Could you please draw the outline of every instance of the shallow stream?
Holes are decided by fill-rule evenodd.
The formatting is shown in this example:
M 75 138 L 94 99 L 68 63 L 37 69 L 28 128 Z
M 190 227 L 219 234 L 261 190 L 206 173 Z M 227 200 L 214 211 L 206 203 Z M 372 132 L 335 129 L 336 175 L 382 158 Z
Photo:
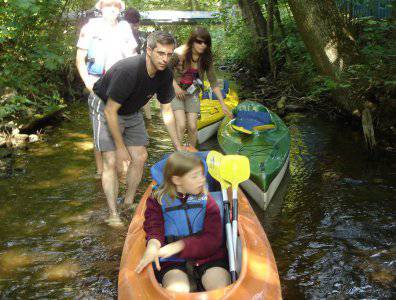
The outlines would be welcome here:
M 345 124 L 330 123 L 317 118 L 310 118 L 295 114 L 284 119 L 291 129 L 292 141 L 290 171 L 266 212 L 255 209 L 271 242 L 280 274 L 284 299 L 351 299 L 395 299 L 396 251 L 396 224 L 395 220 L 396 198 L 396 155 L 384 154 L 374 161 L 368 159 L 358 132 L 350 131 Z M 118 268 L 127 226 L 118 230 L 106 226 L 103 221 L 108 213 L 100 182 L 95 180 L 90 130 L 86 106 L 80 105 L 71 108 L 71 119 L 45 136 L 45 142 L 29 145 L 28 149 L 16 151 L 13 155 L 10 177 L 0 179 L 0 299 L 56 298 L 61 299 L 80 298 L 111 299 L 116 297 Z M 170 140 L 158 115 L 147 124 L 150 139 L 148 167 L 172 149 Z M 148 168 L 145 169 L 145 181 L 140 185 L 138 199 L 148 184 Z M 217 148 L 216 141 L 210 140 L 203 148 Z M 124 214 L 126 226 L 132 216 Z

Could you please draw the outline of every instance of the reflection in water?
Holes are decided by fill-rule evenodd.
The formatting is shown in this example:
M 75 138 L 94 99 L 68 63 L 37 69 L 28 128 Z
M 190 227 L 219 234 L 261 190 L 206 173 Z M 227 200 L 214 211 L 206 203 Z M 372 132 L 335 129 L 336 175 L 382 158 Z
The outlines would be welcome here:
M 291 129 L 292 142 L 290 172 L 284 179 L 266 212 L 254 207 L 270 239 L 280 273 L 284 299 L 351 298 L 392 298 L 395 287 L 395 196 L 396 162 L 388 155 L 381 156 L 380 160 L 372 162 L 367 160 L 362 146 L 354 133 L 333 125 L 326 124 L 319 120 L 308 120 L 299 115 L 292 115 L 286 120 Z M 113 299 L 117 294 L 117 279 L 119 263 L 127 227 L 116 229 L 110 228 L 102 222 L 108 213 L 100 182 L 93 179 L 94 167 L 88 119 L 84 107 L 75 107 L 73 111 L 73 121 L 65 123 L 50 136 L 47 142 L 34 145 L 28 150 L 16 153 L 15 164 L 24 171 L 11 178 L 0 180 L 0 298 L 88 298 Z M 149 158 L 142 183 L 138 192 L 137 199 L 141 196 L 149 182 L 149 167 L 166 152 L 172 151 L 170 138 L 164 129 L 160 118 L 156 116 L 146 125 L 152 141 L 148 150 Z M 213 139 L 203 145 L 202 149 L 218 149 L 217 140 Z M 131 217 L 124 213 L 125 225 Z
M 393 157 L 388 154 L 384 155 L 378 161 L 368 162 L 363 146 L 353 133 L 335 125 L 325 124 L 317 120 L 303 120 L 298 118 L 289 120 L 292 136 L 291 163 L 290 167 L 291 179 L 283 203 L 282 213 L 273 222 L 269 235 L 280 273 L 283 287 L 283 296 L 287 299 L 309 298 L 313 299 L 334 297 L 332 299 L 363 298 L 389 299 L 394 297 L 396 268 L 394 264 L 396 251 L 395 242 L 395 190 L 396 168 Z

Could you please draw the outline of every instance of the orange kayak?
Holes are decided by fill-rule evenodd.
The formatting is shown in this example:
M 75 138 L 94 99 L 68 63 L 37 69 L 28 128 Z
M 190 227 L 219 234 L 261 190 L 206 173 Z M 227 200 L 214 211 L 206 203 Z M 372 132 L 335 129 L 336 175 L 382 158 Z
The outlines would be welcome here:
M 238 225 L 241 253 L 239 260 L 240 271 L 238 280 L 225 288 L 206 292 L 177 293 L 165 290 L 157 281 L 151 264 L 139 275 L 134 270 L 142 257 L 145 250 L 145 233 L 143 229 L 144 215 L 147 199 L 150 195 L 154 182 L 147 189 L 138 206 L 129 228 L 123 250 L 120 266 L 118 282 L 118 299 L 124 300 L 139 299 L 189 299 L 193 300 L 224 299 L 281 299 L 281 290 L 278 272 L 270 244 L 262 227 L 247 199 L 240 189 L 238 193 L 239 209 Z

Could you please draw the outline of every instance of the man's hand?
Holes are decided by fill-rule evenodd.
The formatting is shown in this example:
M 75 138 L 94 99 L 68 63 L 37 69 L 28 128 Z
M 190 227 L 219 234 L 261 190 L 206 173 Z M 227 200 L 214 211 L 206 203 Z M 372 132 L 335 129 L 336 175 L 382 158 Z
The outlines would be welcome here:
M 116 148 L 116 153 L 117 161 L 118 165 L 122 165 L 122 161 L 130 161 L 131 159 L 130 155 L 124 143 L 120 127 L 118 121 L 118 111 L 121 105 L 113 100 L 109 97 L 109 98 L 104 109 L 104 113 L 107 123 L 109 129 L 115 144 Z
M 180 87 L 180 86 L 176 84 L 175 86 L 174 84 L 175 94 L 176 92 L 176 97 L 180 100 L 184 100 L 186 96 L 186 91 L 181 88 Z
M 122 147 L 117 149 L 116 152 L 117 161 L 119 165 L 123 165 L 122 163 L 125 161 L 131 161 L 131 157 L 126 147 Z

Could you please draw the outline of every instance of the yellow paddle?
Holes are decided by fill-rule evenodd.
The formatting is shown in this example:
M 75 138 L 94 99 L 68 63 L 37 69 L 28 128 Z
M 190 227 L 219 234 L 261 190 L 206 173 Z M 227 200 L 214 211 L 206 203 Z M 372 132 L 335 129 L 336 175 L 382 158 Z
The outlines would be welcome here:
M 246 156 L 238 155 L 227 155 L 222 157 L 221 163 L 220 174 L 223 179 L 231 183 L 233 192 L 232 222 L 232 236 L 234 251 L 236 256 L 237 236 L 238 205 L 237 194 L 238 184 L 250 178 L 250 166 L 248 158 Z
M 230 219 L 230 204 L 228 200 L 227 189 L 230 185 L 229 183 L 224 180 L 221 176 L 220 171 L 222 164 L 222 160 L 224 157 L 222 154 L 216 151 L 210 151 L 207 156 L 206 160 L 209 174 L 216 180 L 220 183 L 222 191 L 224 211 L 225 222 L 226 234 L 226 241 L 228 253 L 229 266 L 231 277 L 232 282 L 235 282 L 237 277 L 236 270 L 236 266 L 235 255 L 232 237 L 232 231 Z

